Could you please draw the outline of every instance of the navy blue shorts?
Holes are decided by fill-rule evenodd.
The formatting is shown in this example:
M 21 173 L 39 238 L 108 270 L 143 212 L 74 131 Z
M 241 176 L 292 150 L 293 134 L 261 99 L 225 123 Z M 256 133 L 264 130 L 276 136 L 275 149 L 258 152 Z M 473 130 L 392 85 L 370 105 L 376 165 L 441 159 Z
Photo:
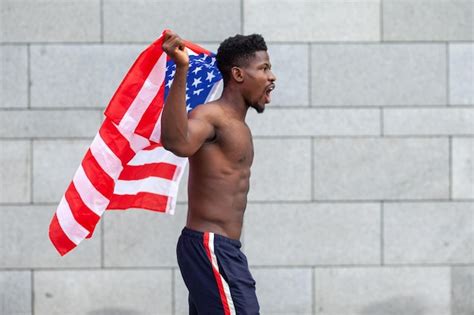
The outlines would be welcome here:
M 250 273 L 247 260 L 244 254 L 240 251 L 241 245 L 240 241 L 232 239 L 210 232 L 203 232 L 195 231 L 185 227 L 178 241 L 177 248 L 177 257 L 182 277 L 189 291 L 189 314 L 224 315 L 236 314 L 241 315 L 252 315 L 259 314 L 259 304 L 256 296 L 255 281 Z

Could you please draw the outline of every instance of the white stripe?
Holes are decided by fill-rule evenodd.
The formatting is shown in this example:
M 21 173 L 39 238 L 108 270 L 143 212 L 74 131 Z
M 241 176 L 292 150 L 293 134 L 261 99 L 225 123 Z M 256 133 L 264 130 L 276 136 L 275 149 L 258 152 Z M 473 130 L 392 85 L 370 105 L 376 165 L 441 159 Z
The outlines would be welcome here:
M 114 123 L 112 122 L 123 137 L 129 142 L 131 149 L 135 152 L 137 152 L 150 145 L 150 141 L 149 141 L 144 137 L 134 133 L 128 130 L 121 128 Z
M 178 165 L 182 165 L 187 162 L 187 158 L 177 156 L 162 147 L 157 147 L 152 150 L 143 150 L 138 152 L 128 163 L 128 165 L 137 166 L 142 165 L 159 162 L 163 162 Z
M 118 180 L 114 188 L 114 194 L 119 195 L 134 195 L 140 192 L 146 192 L 168 196 L 176 196 L 178 191 L 178 183 L 173 181 L 168 180 L 163 178 L 155 177 L 148 177 L 148 178 L 137 180 Z
M 121 120 L 119 126 L 127 130 L 134 131 L 146 110 L 158 92 L 164 80 L 166 74 L 164 70 L 166 66 L 166 54 L 162 52 L 162 54 L 157 62 L 154 66 L 134 100 Z
M 152 141 L 157 142 L 161 142 L 161 118 L 163 111 L 162 109 L 159 116 L 159 117 L 155 125 L 151 135 L 150 138 Z
M 209 233 L 209 246 L 211 254 L 211 259 L 213 267 L 219 272 L 220 277 L 223 284 L 224 293 L 225 293 L 228 304 L 228 306 L 230 310 L 230 314 L 236 314 L 234 305 L 228 284 L 222 276 L 219 271 L 219 269 L 216 256 L 214 250 L 214 233 L 210 232 Z
M 98 132 L 92 143 L 90 147 L 91 152 L 94 157 L 103 170 L 112 178 L 115 179 L 119 176 L 123 169 L 122 162 L 106 144 L 101 137 Z
M 74 185 L 80 196 L 85 205 L 91 210 L 95 213 L 100 216 L 106 208 L 110 201 L 105 197 L 94 187 L 85 173 L 81 165 L 80 165 L 74 176 L 73 181 Z
M 221 78 L 221 80 L 215 83 L 205 101 L 205 103 L 213 101 L 217 99 L 221 96 L 223 89 L 223 81 Z
M 56 214 L 59 224 L 66 235 L 74 244 L 78 245 L 90 232 L 86 229 L 76 221 L 68 204 L 64 196 L 63 196 L 59 205 L 57 209 Z

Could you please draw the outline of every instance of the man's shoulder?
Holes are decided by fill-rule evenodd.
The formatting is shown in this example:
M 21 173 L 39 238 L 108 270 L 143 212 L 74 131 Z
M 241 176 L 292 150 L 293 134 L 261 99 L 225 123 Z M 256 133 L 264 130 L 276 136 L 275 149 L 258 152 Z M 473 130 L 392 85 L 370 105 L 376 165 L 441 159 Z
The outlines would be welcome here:
M 202 119 L 211 122 L 218 120 L 222 115 L 223 113 L 222 107 L 215 103 L 212 102 L 210 103 L 203 104 L 198 106 L 189 113 L 188 117 L 192 119 Z

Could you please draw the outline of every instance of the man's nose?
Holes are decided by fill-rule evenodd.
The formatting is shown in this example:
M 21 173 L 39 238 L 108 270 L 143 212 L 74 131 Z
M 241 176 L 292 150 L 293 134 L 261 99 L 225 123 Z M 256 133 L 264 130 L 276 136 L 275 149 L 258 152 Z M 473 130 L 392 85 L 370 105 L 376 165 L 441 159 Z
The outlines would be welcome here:
M 272 71 L 270 71 L 269 80 L 272 82 L 276 81 L 276 77 Z

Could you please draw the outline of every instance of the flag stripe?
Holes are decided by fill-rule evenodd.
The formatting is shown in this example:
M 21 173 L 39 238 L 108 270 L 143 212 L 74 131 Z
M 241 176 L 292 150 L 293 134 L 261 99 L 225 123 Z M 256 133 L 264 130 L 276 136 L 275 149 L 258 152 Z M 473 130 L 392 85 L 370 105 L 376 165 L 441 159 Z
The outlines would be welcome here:
M 101 167 L 110 177 L 114 179 L 118 177 L 120 173 L 123 169 L 122 162 L 112 151 L 105 143 L 101 137 L 99 132 L 94 139 L 91 145 L 90 149 L 94 157 L 97 161 Z
M 115 209 L 120 210 L 132 208 L 138 208 L 155 211 L 161 212 L 165 212 L 168 210 L 167 207 L 170 198 L 166 196 L 152 193 L 144 192 L 140 192 L 134 195 L 114 195 L 111 200 L 110 204 L 108 205 L 108 209 L 112 210 Z
M 93 155 L 89 149 L 86 154 L 81 164 L 85 172 L 91 183 L 101 194 L 107 198 L 109 198 L 113 193 L 115 182 L 100 166 Z
M 72 242 L 67 236 L 64 232 L 60 225 L 56 214 L 55 213 L 50 224 L 49 231 L 49 235 L 50 239 L 60 254 L 62 257 L 68 252 L 77 246 L 77 245 Z
M 125 195 L 136 194 L 140 192 L 145 192 L 156 193 L 162 195 L 177 195 L 178 187 L 177 183 L 173 181 L 162 178 L 156 177 L 149 177 L 144 179 L 138 180 L 117 180 L 114 192 L 115 195 Z
M 80 165 L 73 179 L 73 182 L 82 200 L 87 207 L 95 213 L 100 216 L 103 212 L 110 200 L 105 197 L 93 186 L 85 173 L 83 168 Z
M 88 208 L 82 200 L 76 188 L 72 182 L 65 193 L 65 198 L 68 205 L 72 214 L 77 222 L 86 229 L 88 230 L 89 234 L 88 236 L 90 237 L 96 226 L 100 218 L 98 215 Z
M 111 100 L 105 111 L 105 116 L 109 117 L 112 121 L 118 125 L 120 121 L 127 111 L 130 105 L 137 96 L 143 85 L 162 53 L 161 47 L 163 40 L 163 35 L 140 54 L 140 55 L 134 63 L 121 83 Z
M 148 107 L 146 111 L 138 125 L 135 132 L 144 136 L 150 138 L 155 126 L 156 126 L 163 108 L 164 104 L 165 85 L 162 84 L 157 95 L 156 96 Z
M 158 146 L 150 150 L 143 150 L 137 153 L 133 159 L 127 165 L 143 165 L 152 163 L 155 161 L 159 161 L 171 164 L 181 164 L 188 159 L 182 157 L 178 157 L 166 150 L 162 146 Z
M 131 147 L 128 139 L 124 137 L 110 119 L 107 119 L 106 118 L 99 131 L 100 136 L 103 141 L 116 157 L 120 159 L 123 166 L 135 155 L 135 151 Z
M 160 162 L 158 163 L 152 163 L 144 165 L 137 166 L 131 165 L 127 165 L 119 176 L 119 180 L 137 180 L 142 179 L 153 176 L 154 177 L 159 177 L 170 180 L 174 178 L 177 166 L 173 164 Z
M 126 130 L 135 131 L 135 130 L 145 111 L 157 94 L 165 78 L 166 54 L 162 53 L 160 57 L 154 66 L 139 92 L 129 107 L 123 118 L 122 118 L 118 126 Z
M 75 219 L 66 201 L 65 196 L 61 200 L 56 213 L 59 224 L 67 236 L 71 241 L 77 245 L 80 241 L 84 239 L 89 233 L 89 231 L 79 224 Z

